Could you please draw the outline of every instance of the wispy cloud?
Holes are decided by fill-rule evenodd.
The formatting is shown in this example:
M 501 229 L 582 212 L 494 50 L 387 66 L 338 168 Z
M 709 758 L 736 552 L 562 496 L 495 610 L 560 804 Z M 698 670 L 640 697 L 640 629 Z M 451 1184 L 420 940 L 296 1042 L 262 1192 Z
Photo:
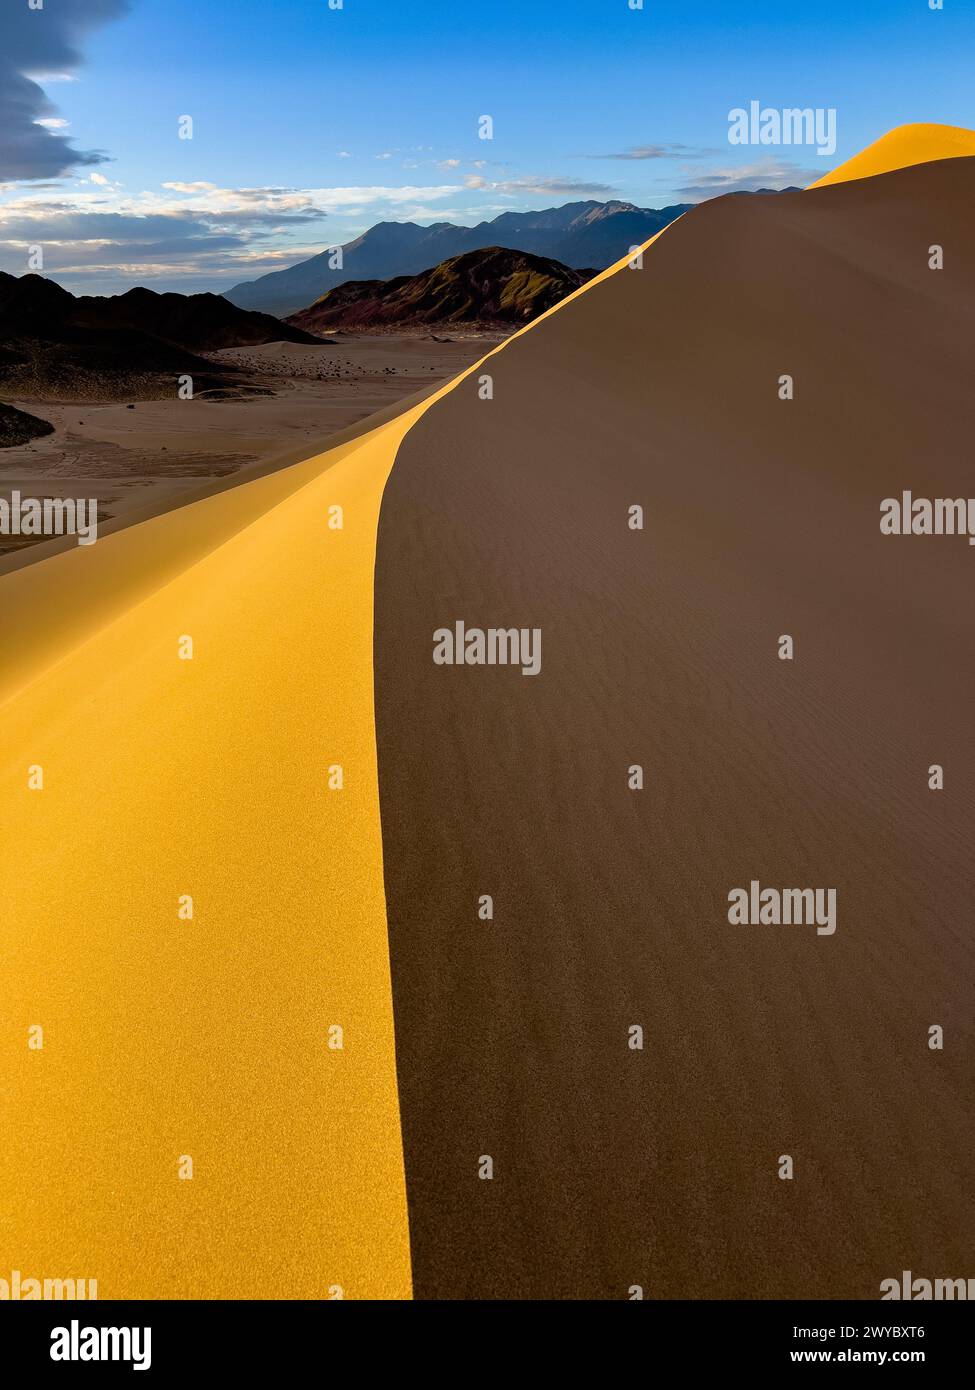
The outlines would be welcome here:
M 716 167 L 685 170 L 683 175 L 688 181 L 675 189 L 682 195 L 703 199 L 734 192 L 756 192 L 766 188 L 779 189 L 789 186 L 803 187 L 821 176 L 821 170 L 804 168 L 786 159 L 770 157 L 749 164 L 732 167 Z
M 714 149 L 699 148 L 678 143 L 653 143 L 651 144 L 637 145 L 624 150 L 610 153 L 590 154 L 587 158 L 606 160 L 633 161 L 645 161 L 681 157 L 685 158 L 712 155 L 720 152 Z
M 568 178 L 550 177 L 531 177 L 493 182 L 481 175 L 468 175 L 464 181 L 465 187 L 471 190 L 481 190 L 511 195 L 525 194 L 543 196 L 601 195 L 612 194 L 615 190 L 609 185 Z
M 624 151 L 590 155 L 588 158 L 608 160 L 636 161 L 653 160 L 667 158 L 685 150 L 685 146 L 677 145 L 655 144 L 649 144 L 632 147 Z

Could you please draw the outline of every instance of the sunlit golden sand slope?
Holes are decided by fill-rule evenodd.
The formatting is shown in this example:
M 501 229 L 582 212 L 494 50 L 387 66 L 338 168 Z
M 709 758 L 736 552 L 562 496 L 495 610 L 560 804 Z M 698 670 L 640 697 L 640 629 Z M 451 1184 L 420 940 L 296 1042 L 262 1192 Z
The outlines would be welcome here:
M 218 535 L 233 493 L 198 505 L 215 530 L 215 547 L 146 594 L 139 583 L 138 529 L 106 539 L 102 564 L 116 545 L 131 562 L 135 599 L 32 681 L 4 708 L 4 927 L 3 1266 L 39 1277 L 95 1277 L 102 1297 L 250 1297 L 409 1296 L 410 1274 L 393 1050 L 371 703 L 371 596 L 374 530 L 387 456 L 374 440 L 332 461 L 322 458 L 304 485 L 226 539 Z M 146 526 L 146 546 L 180 548 L 182 528 L 199 519 L 178 511 Z M 61 604 L 70 603 L 72 574 L 90 561 L 75 552 L 47 564 L 62 571 Z M 326 528 L 329 506 L 345 510 L 344 531 Z M 43 1051 L 28 1050 L 28 1027 L 43 1025 Z M 44 790 L 28 790 L 28 767 L 43 768 Z M 342 765 L 344 789 L 329 791 L 328 768 Z M 335 1023 L 345 1030 L 342 1051 L 326 1045 Z M 193 920 L 177 916 L 181 895 L 193 897 Z M 193 637 L 193 660 L 177 659 L 182 636 Z M 182 1155 L 194 1161 L 191 1181 L 177 1176 Z M 44 564 L 12 579 L 45 579 Z
M 861 178 L 869 177 L 922 163 L 927 163 L 949 158 L 975 155 L 975 132 L 962 128 L 936 124 L 917 123 L 897 127 L 813 184 L 814 188 Z

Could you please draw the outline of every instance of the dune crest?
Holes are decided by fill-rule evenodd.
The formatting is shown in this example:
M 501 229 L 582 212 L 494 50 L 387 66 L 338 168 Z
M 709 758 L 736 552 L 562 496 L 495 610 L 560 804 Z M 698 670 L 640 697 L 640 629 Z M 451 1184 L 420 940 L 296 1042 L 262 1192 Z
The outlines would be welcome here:
M 912 123 L 896 127 L 811 185 L 810 188 L 818 188 L 852 180 L 870 177 L 915 165 L 948 159 L 975 155 L 975 131 L 964 128 L 932 123 Z

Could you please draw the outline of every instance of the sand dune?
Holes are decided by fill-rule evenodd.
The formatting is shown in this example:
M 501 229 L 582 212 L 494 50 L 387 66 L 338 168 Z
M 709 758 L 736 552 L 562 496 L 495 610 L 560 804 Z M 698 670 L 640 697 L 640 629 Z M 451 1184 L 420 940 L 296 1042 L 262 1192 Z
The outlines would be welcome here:
M 72 550 L 6 577 L 2 784 L 4 1007 L 0 1263 L 39 1275 L 96 1278 L 101 1297 L 327 1298 L 337 1285 L 350 1297 L 408 1297 L 410 1270 L 393 1047 L 371 699 L 371 598 L 376 513 L 390 457 L 372 438 L 107 537 L 87 554 Z M 328 507 L 345 508 L 345 530 L 327 530 Z M 328 768 L 343 765 L 345 789 L 328 790 Z M 326 1046 L 332 1024 L 345 1028 L 344 1051 Z M 28 1029 L 44 1027 L 43 1051 L 27 1050 Z M 43 767 L 44 790 L 28 790 L 28 768 Z M 194 660 L 176 659 L 183 634 L 194 639 Z M 192 922 L 176 916 L 184 893 L 195 900 Z M 192 1181 L 177 1177 L 182 1155 L 194 1160 Z
M 961 1270 L 975 1236 L 968 1173 L 973 1116 L 969 843 L 975 830 L 972 551 L 963 539 L 881 537 L 878 504 L 889 495 L 968 496 L 975 413 L 966 348 L 975 290 L 970 220 L 975 160 L 953 160 L 801 194 L 712 202 L 683 217 L 636 270 L 612 276 L 490 359 L 495 399 L 483 402 L 470 380 L 431 407 L 404 441 L 384 496 L 377 561 L 376 698 L 384 852 L 415 1291 L 419 1297 L 623 1297 L 637 1284 L 653 1297 L 878 1297 L 881 1279 L 902 1269 Z M 434 666 L 432 632 L 455 621 L 542 630 L 542 673 Z M 751 881 L 833 887 L 839 896 L 838 931 L 729 925 L 728 891 Z M 933 227 L 946 247 L 949 270 L 927 268 Z M 951 767 L 945 792 L 928 790 L 930 764 Z M 795 636 L 797 660 L 777 660 L 779 635 Z M 645 532 L 626 529 L 631 503 L 646 508 Z M 926 1046 L 932 1023 L 952 1038 L 942 1053 Z M 778 399 L 781 373 L 795 376 L 795 400 Z M 627 789 L 630 765 L 645 767 L 645 790 Z M 494 922 L 477 918 L 482 894 L 494 897 Z M 493 1156 L 495 1180 L 478 1180 L 480 1156 Z M 645 1029 L 644 1051 L 627 1048 L 632 1024 Z M 795 1159 L 795 1181 L 777 1178 L 783 1154 Z
M 965 489 L 972 409 L 964 364 L 973 271 L 967 210 L 975 161 L 955 160 L 804 195 L 711 203 L 672 226 L 638 272 L 613 267 L 430 399 L 337 448 L 3 576 L 3 824 L 5 1016 L 2 1262 L 12 1268 L 99 1278 L 101 1296 L 323 1296 L 336 1284 L 349 1296 L 622 1296 L 636 1282 L 651 1296 L 875 1295 L 878 1280 L 905 1267 L 955 1273 L 972 1239 L 966 1192 L 972 951 L 966 931 L 970 830 L 971 552 L 962 540 L 879 538 L 876 503 L 902 486 L 945 496 Z M 750 879 L 837 886 L 841 921 L 835 937 L 727 925 L 726 890 Z M 543 673 L 434 668 L 431 629 L 456 618 L 543 627 Z M 926 269 L 932 224 L 949 250 L 945 272 Z M 926 791 L 929 762 L 949 765 L 946 792 Z M 794 630 L 799 660 L 779 664 L 774 642 Z M 646 532 L 626 531 L 625 507 L 646 506 Z M 343 1054 L 324 1048 L 330 1023 L 347 1027 Z M 796 374 L 796 401 L 777 401 L 780 372 Z M 929 1023 L 946 1026 L 945 1052 L 926 1050 Z M 479 894 L 495 896 L 494 924 L 475 919 Z M 645 764 L 645 791 L 626 790 L 625 769 Z M 795 1183 L 774 1176 L 783 1152 L 796 1157 Z M 177 895 L 189 891 L 198 917 L 177 921 Z M 625 1047 L 632 1022 L 646 1029 L 642 1054 Z M 494 400 L 476 398 L 480 371 L 495 377 Z M 481 1154 L 496 1158 L 494 1183 L 475 1176 Z M 197 641 L 192 663 L 175 659 L 182 633 Z M 332 763 L 344 764 L 345 790 L 325 789 Z M 343 533 L 324 525 L 334 502 L 346 509 Z M 44 765 L 44 792 L 26 790 L 33 764 Z M 42 1053 L 24 1045 L 35 1023 L 46 1028 Z M 193 1182 L 176 1178 L 181 1154 L 194 1156 Z
M 886 133 L 872 144 L 827 174 L 811 186 L 815 188 L 890 172 L 916 165 L 950 158 L 975 156 L 975 132 L 968 129 L 931 123 L 915 123 L 901 126 Z

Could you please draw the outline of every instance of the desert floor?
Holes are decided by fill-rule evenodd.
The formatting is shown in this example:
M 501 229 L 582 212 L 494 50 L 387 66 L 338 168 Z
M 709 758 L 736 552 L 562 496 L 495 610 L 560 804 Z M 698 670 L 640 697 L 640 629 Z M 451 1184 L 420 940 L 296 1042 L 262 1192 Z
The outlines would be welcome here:
M 238 399 L 152 400 L 127 403 L 69 403 L 16 399 L 9 403 L 54 424 L 55 434 L 0 454 L 0 495 L 8 497 L 15 488 L 24 496 L 98 497 L 100 525 L 138 509 L 167 507 L 198 493 L 201 485 L 279 456 L 284 464 L 320 451 L 338 433 L 408 397 L 445 381 L 485 353 L 500 340 L 498 334 L 414 334 L 334 335 L 334 342 L 317 348 L 282 342 L 207 354 L 211 360 L 247 369 L 253 386 L 274 393 Z M 35 539 L 2 536 L 0 554 L 34 545 Z

